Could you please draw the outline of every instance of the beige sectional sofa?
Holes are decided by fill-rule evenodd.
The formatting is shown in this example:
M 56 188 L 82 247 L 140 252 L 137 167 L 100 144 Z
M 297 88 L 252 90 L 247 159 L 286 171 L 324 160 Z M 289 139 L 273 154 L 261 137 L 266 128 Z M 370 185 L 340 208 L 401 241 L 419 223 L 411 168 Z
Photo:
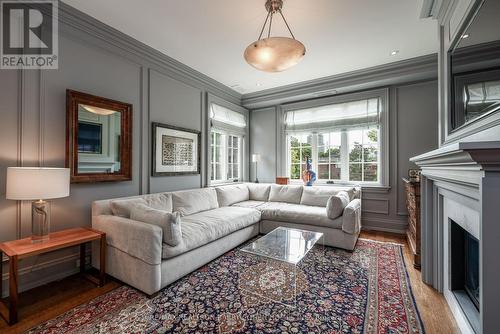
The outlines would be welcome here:
M 150 295 L 260 233 L 267 233 L 277 227 L 282 226 L 323 232 L 325 245 L 350 250 L 354 249 L 361 227 L 361 199 L 360 189 L 355 187 L 310 187 L 287 185 L 245 183 L 223 186 L 96 201 L 92 207 L 92 227 L 107 233 L 107 273 L 128 284 Z M 130 219 L 131 212 L 138 202 L 158 210 L 180 213 L 182 240 L 174 246 L 164 243 L 160 226 Z M 332 196 L 344 196 L 341 207 L 336 200 L 336 207 L 332 209 L 329 201 Z M 98 268 L 98 261 L 93 261 L 93 265 Z

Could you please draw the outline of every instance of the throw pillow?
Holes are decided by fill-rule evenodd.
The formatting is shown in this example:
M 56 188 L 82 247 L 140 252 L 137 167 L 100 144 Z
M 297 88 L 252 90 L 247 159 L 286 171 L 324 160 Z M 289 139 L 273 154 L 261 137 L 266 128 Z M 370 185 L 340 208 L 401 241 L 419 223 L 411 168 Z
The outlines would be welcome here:
M 112 212 L 114 216 L 118 216 L 126 218 L 130 218 L 131 210 L 135 205 L 140 204 L 144 204 L 148 203 L 142 198 L 140 197 L 136 197 L 134 198 L 122 199 L 114 200 L 110 201 L 110 207 Z
M 163 242 L 171 246 L 176 246 L 180 244 L 182 240 L 181 225 L 181 218 L 178 212 L 169 213 L 169 212 L 152 208 L 144 204 L 138 204 L 133 206 L 130 217 L 131 219 L 155 225 L 161 227 L 163 232 Z
M 348 205 L 350 201 L 350 197 L 348 193 L 345 191 L 341 191 L 336 194 L 337 195 L 332 195 L 328 200 L 326 208 L 327 214 L 327 215 L 330 219 L 334 219 L 342 215 L 344 208 Z

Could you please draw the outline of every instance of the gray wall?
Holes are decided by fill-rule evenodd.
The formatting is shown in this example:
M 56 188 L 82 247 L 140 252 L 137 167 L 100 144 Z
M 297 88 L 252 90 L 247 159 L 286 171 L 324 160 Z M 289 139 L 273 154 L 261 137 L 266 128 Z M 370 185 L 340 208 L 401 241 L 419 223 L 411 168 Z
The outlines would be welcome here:
M 417 168 L 414 164 L 409 161 L 410 157 L 429 151 L 438 147 L 438 97 L 437 82 L 434 80 L 417 83 L 407 84 L 400 84 L 389 87 L 389 123 L 390 147 L 389 158 L 390 162 L 389 181 L 390 189 L 363 188 L 363 223 L 365 228 L 400 233 L 404 232 L 407 224 L 404 187 L 401 178 L 406 176 L 409 168 Z M 250 127 L 251 135 L 251 152 L 261 153 L 263 161 L 259 165 L 259 180 L 266 182 L 273 182 L 280 168 L 277 152 L 281 146 L 277 116 L 277 106 L 252 111 Z M 251 179 L 253 180 L 254 176 L 252 168 Z
M 242 96 L 223 85 L 189 68 L 65 5 L 61 4 L 60 17 L 59 70 L 0 70 L 0 113 L 2 117 L 0 124 L 0 241 L 4 241 L 29 236 L 31 231 L 31 206 L 29 202 L 18 202 L 5 199 L 5 179 L 7 166 L 50 166 L 63 167 L 65 163 L 65 139 L 66 119 L 65 94 L 67 88 L 133 104 L 133 138 L 132 181 L 124 182 L 84 184 L 72 184 L 70 197 L 52 201 L 52 231 L 74 227 L 91 225 L 91 204 L 94 200 L 154 192 L 203 187 L 206 183 L 204 172 L 200 175 L 172 177 L 151 177 L 151 122 L 159 122 L 202 131 L 202 161 L 204 161 L 206 145 L 207 115 L 206 101 L 209 94 L 239 105 Z M 21 290 L 76 272 L 77 249 L 61 251 L 21 261 Z M 3 259 L 5 281 L 7 278 L 7 264 Z

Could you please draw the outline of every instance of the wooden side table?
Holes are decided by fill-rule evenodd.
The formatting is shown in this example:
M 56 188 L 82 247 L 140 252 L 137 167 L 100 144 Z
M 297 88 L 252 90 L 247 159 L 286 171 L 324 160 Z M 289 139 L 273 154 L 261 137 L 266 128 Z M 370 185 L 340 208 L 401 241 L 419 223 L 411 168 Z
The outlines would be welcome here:
M 31 238 L 27 238 L 0 243 L 0 260 L 4 253 L 8 256 L 10 261 L 9 282 L 9 306 L 7 310 L 4 304 L 0 302 L 0 315 L 11 325 L 15 324 L 18 320 L 17 308 L 18 300 L 18 261 L 24 258 L 78 245 L 80 245 L 80 273 L 99 286 L 103 286 L 105 282 L 106 233 L 89 228 L 74 228 L 65 230 L 51 233 L 48 240 L 40 243 L 32 243 Z M 85 274 L 85 263 L 86 243 L 97 240 L 100 240 L 100 272 L 98 278 Z M 0 261 L 0 278 L 2 277 L 2 267 Z M 2 291 L 2 280 L 0 279 L 0 291 Z

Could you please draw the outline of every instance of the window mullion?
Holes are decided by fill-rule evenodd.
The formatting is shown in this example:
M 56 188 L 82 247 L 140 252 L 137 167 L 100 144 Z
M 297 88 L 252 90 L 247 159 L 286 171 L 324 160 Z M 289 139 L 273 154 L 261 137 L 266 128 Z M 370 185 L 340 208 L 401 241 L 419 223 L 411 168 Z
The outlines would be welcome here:
M 344 182 L 348 182 L 349 180 L 349 156 L 348 139 L 348 135 L 346 130 L 342 130 L 341 133 L 341 148 L 340 152 L 341 158 L 341 181 Z
M 318 153 L 318 135 L 317 133 L 313 133 L 312 140 L 311 154 L 312 166 L 313 170 L 314 170 L 318 172 L 318 158 L 319 160 Z

